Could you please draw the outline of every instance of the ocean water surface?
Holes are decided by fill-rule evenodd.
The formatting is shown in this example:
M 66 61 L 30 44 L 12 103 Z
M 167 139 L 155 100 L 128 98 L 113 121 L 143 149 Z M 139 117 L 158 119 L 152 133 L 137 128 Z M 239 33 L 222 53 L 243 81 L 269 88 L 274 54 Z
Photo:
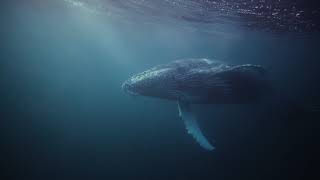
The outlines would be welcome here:
M 57 179 L 61 180 L 68 179 L 162 179 L 194 180 L 257 179 L 316 179 L 316 172 L 311 164 L 315 162 L 319 135 L 320 90 L 319 85 L 320 36 L 319 7 L 315 1 L 263 0 L 229 0 L 117 0 L 60 0 L 52 1 L 29 0 L 4 2 L 1 8 L 0 76 L 1 138 L 1 179 Z M 217 148 L 213 151 L 207 151 L 201 148 L 186 131 L 183 123 L 179 116 L 176 102 L 144 97 L 132 97 L 122 91 L 121 85 L 128 78 L 151 67 L 185 58 L 201 58 L 216 59 L 229 64 L 257 64 L 266 68 L 272 87 L 271 94 L 265 101 L 254 104 L 232 105 L 196 105 L 192 106 L 205 135 Z

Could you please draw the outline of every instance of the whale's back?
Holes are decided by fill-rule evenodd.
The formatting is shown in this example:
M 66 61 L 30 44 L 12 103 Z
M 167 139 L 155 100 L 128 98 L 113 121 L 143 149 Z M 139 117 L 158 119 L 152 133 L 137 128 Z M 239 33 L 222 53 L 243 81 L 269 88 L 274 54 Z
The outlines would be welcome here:
M 175 75 L 177 86 L 177 91 L 181 93 L 179 99 L 185 101 L 196 103 L 248 103 L 256 100 L 263 96 L 267 88 L 266 70 L 260 66 L 247 64 L 247 65 L 232 66 L 224 64 L 218 61 L 203 60 L 198 62 L 193 60 L 179 64 Z

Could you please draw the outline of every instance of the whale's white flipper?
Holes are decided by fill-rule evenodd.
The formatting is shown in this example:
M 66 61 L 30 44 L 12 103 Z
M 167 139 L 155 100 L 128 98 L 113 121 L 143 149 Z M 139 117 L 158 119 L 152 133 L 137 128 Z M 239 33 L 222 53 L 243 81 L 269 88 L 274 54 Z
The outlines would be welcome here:
M 201 131 L 196 119 L 190 109 L 190 105 L 188 103 L 182 102 L 179 101 L 178 104 L 179 114 L 180 116 L 183 120 L 185 124 L 187 130 L 189 134 L 191 134 L 200 145 L 201 146 L 205 149 L 210 151 L 214 149 L 214 148 L 206 138 Z

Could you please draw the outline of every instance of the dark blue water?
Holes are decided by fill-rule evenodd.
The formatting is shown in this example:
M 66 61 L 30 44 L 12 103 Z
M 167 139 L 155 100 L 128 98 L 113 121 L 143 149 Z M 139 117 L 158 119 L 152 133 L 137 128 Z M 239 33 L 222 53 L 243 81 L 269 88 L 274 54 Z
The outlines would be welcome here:
M 68 0 L 52 2 L 32 0 L 28 2 L 7 2 L 1 7 L 0 76 L 0 107 L 1 179 L 184 179 L 293 179 L 305 179 L 317 175 L 311 162 L 316 162 L 316 147 L 319 143 L 319 113 L 320 109 L 319 78 L 320 63 L 318 9 L 316 4 L 296 1 L 292 4 L 276 3 L 281 1 L 239 1 L 237 5 L 232 1 L 83 1 Z M 234 64 L 259 64 L 267 69 L 273 86 L 272 95 L 264 102 L 246 105 L 197 105 L 193 107 L 203 131 L 217 148 L 211 152 L 204 150 L 187 134 L 183 122 L 179 117 L 176 102 L 140 97 L 130 97 L 121 90 L 121 83 L 134 74 L 156 65 L 182 58 L 211 58 Z

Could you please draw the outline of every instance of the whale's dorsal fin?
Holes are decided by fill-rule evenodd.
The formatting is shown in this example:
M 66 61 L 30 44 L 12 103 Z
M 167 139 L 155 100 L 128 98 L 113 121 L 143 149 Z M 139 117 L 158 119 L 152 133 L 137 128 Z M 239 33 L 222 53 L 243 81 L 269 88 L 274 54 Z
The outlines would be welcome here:
M 187 130 L 189 134 L 191 134 L 200 145 L 202 147 L 207 150 L 213 150 L 214 148 L 206 138 L 201 131 L 196 119 L 190 109 L 190 104 L 185 102 L 178 101 L 178 105 L 179 113 L 180 116 L 183 120 Z

